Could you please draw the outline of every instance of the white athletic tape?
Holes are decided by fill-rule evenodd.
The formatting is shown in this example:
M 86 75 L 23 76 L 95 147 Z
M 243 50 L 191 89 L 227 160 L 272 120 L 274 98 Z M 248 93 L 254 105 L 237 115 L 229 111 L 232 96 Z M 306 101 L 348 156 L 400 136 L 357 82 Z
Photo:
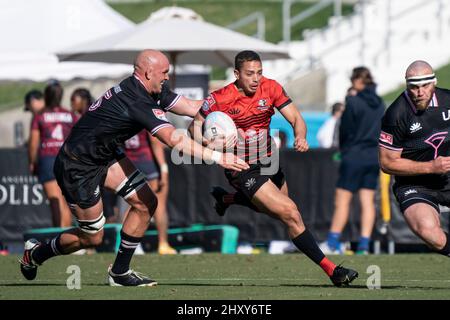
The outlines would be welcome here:
M 167 173 L 169 172 L 168 165 L 165 163 L 161 165 L 160 168 L 161 173 Z
M 97 233 L 103 229 L 106 220 L 102 212 L 98 218 L 91 220 L 77 220 L 79 227 L 79 229 L 86 233 L 93 234 Z
M 211 155 L 211 161 L 212 159 L 215 163 L 219 163 L 221 161 L 222 157 L 222 153 L 221 153 L 217 151 L 213 151 Z
M 141 172 L 139 170 L 135 170 L 135 171 L 123 180 L 116 189 L 116 193 L 125 199 L 126 199 L 137 192 L 138 191 L 144 186 L 146 182 L 145 175 Z

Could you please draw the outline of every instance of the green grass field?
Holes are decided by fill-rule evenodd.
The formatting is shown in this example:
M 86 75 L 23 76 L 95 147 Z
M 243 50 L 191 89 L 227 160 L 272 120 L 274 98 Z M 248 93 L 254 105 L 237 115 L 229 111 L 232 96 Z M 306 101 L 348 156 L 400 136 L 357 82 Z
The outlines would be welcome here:
M 46 262 L 39 270 L 37 278 L 33 281 L 24 280 L 20 273 L 17 261 L 19 257 L 14 255 L 0 257 L 0 300 L 16 299 L 130 299 L 191 300 L 226 300 L 230 299 L 245 300 L 363 299 L 450 299 L 450 260 L 442 256 L 431 254 L 424 254 L 365 256 L 334 256 L 333 261 L 355 268 L 361 274 L 349 288 L 335 288 L 322 271 L 304 256 L 299 254 L 279 255 L 262 254 L 258 255 L 224 255 L 216 254 L 161 256 L 150 254 L 134 257 L 132 268 L 151 276 L 159 282 L 159 286 L 143 288 L 120 288 L 106 286 L 106 269 L 115 256 L 111 254 L 96 254 L 83 256 L 69 256 L 59 257 Z M 70 275 L 65 272 L 70 265 L 78 265 L 81 271 L 81 290 L 69 290 L 66 286 L 67 279 Z M 369 290 L 366 285 L 367 279 L 372 275 L 365 272 L 370 265 L 377 265 L 381 271 L 381 290 Z

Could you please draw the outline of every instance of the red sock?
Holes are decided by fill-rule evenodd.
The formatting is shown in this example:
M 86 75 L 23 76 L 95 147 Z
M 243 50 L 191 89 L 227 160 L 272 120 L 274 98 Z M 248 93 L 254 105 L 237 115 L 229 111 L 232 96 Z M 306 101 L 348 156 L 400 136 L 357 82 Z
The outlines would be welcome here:
M 222 199 L 225 204 L 233 204 L 235 203 L 234 199 L 234 195 L 235 195 L 233 192 L 232 194 L 228 194 L 223 196 Z
M 333 272 L 336 267 L 336 265 L 331 261 L 328 258 L 324 257 L 321 261 L 319 265 L 325 272 L 329 277 L 332 276 Z

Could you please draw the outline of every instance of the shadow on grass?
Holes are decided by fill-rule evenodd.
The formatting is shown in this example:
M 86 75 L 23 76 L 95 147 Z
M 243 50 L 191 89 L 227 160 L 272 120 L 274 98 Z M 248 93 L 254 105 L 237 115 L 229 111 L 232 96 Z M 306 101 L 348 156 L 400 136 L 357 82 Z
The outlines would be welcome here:
M 3 287 L 36 287 L 40 286 L 49 287 L 67 287 L 67 283 L 53 283 L 47 282 L 49 283 L 43 282 L 32 282 L 28 283 L 6 283 L 0 284 L 0 288 Z M 108 284 L 100 283 L 82 283 L 82 286 L 105 286 Z
M 369 290 L 366 285 L 360 285 L 354 284 L 349 286 L 345 286 L 338 288 L 331 284 L 282 284 L 276 285 L 254 284 L 242 284 L 204 283 L 158 283 L 158 286 L 189 286 L 196 287 L 194 286 L 205 287 L 211 286 L 222 287 L 282 287 L 312 288 L 318 288 L 329 289 L 329 288 L 362 290 L 361 289 Z M 381 285 L 381 289 L 393 290 L 397 290 L 401 289 L 404 290 L 408 289 L 427 290 L 450 290 L 450 288 L 444 287 L 417 286 Z
M 176 286 L 185 287 L 249 287 L 274 288 L 281 287 L 299 288 L 326 289 L 334 288 L 338 289 L 365 290 L 369 290 L 366 285 L 355 284 L 338 288 L 331 284 L 256 284 L 234 283 L 236 284 L 228 283 L 181 283 L 159 282 L 157 287 L 172 287 Z M 382 285 L 380 289 L 389 290 L 450 290 L 450 288 L 446 287 L 416 286 L 386 285 Z M 47 287 L 67 287 L 66 283 L 60 283 L 42 282 L 38 283 L 5 283 L 0 285 L 0 287 L 40 287 L 38 286 Z M 103 283 L 82 283 L 82 286 L 93 287 L 109 287 L 109 284 Z

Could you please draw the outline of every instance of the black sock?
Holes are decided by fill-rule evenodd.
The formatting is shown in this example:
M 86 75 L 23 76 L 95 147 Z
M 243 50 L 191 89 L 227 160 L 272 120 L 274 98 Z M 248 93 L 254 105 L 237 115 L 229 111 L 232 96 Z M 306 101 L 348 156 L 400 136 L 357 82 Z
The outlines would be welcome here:
M 45 261 L 55 256 L 64 254 L 62 250 L 64 250 L 63 249 L 60 244 L 60 238 L 61 234 L 56 237 L 45 244 L 38 246 L 32 253 L 32 260 L 39 265 L 40 265 Z
M 234 203 L 237 204 L 248 207 L 253 210 L 259 212 L 258 208 L 253 204 L 252 203 L 242 192 L 239 191 L 234 194 Z
M 295 238 L 292 241 L 296 247 L 300 250 L 313 261 L 320 266 L 321 261 L 325 258 L 325 256 L 318 246 L 315 240 L 309 230 L 305 228 L 305 231 Z
M 438 251 L 436 251 L 440 254 L 450 257 L 450 247 L 449 234 L 447 233 L 445 233 L 446 237 L 446 243 L 442 249 Z
M 122 274 L 126 273 L 129 269 L 130 262 L 136 248 L 139 244 L 142 238 L 133 237 L 125 233 L 121 229 L 121 241 L 119 249 L 115 261 L 111 270 L 115 274 Z

